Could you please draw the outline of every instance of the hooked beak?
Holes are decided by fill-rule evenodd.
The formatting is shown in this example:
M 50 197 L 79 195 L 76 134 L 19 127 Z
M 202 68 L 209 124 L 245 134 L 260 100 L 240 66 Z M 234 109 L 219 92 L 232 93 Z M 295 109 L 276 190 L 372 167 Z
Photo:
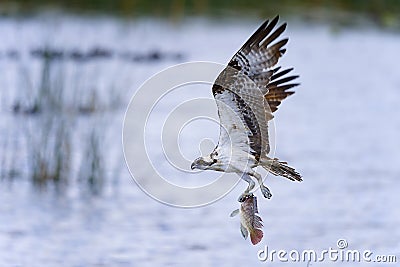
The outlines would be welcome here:
M 196 164 L 193 162 L 191 165 L 191 170 L 194 170 L 196 168 Z

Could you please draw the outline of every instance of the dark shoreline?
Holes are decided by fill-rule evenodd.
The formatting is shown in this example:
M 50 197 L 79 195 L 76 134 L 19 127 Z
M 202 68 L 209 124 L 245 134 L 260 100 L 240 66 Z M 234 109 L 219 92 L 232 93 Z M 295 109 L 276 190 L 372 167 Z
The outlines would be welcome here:
M 400 29 L 400 1 L 387 0 L 354 1 L 340 0 L 336 1 L 316 0 L 288 0 L 282 1 L 236 0 L 232 1 L 222 0 L 191 1 L 185 0 L 166 1 L 160 0 L 148 1 L 140 0 L 136 1 L 124 0 L 117 0 L 113 1 L 101 0 L 96 1 L 90 0 L 75 1 L 57 0 L 32 0 L 28 1 L 20 0 L 3 0 L 0 6 L 0 17 L 15 16 L 31 16 L 46 11 L 58 11 L 81 15 L 108 15 L 126 18 L 149 17 L 163 17 L 168 19 L 177 20 L 191 16 L 207 16 L 215 18 L 226 17 L 241 17 L 246 18 L 250 17 L 261 18 L 270 17 L 279 14 L 283 16 L 297 18 L 302 20 L 318 22 L 326 22 L 344 26 L 350 26 L 364 23 L 371 24 L 381 27 L 395 29 Z

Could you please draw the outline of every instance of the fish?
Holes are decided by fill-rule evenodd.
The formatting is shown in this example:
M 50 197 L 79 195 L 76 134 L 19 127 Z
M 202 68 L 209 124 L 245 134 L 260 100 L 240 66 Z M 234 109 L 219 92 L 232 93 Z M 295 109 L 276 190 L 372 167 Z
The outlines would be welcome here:
M 263 232 L 261 229 L 263 226 L 261 217 L 258 215 L 257 198 L 252 193 L 246 196 L 245 196 L 241 203 L 240 209 L 234 210 L 230 215 L 230 217 L 233 217 L 240 213 L 240 228 L 242 236 L 246 240 L 250 232 L 250 239 L 252 244 L 255 245 L 261 241 L 263 237 Z

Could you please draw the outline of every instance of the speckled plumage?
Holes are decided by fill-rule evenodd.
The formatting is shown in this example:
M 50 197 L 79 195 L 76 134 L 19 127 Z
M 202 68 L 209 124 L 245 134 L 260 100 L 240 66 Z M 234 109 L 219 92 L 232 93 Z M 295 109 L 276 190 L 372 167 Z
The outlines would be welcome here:
M 192 168 L 238 173 L 249 185 L 244 194 L 248 194 L 254 187 L 251 177 L 256 178 L 265 197 L 270 199 L 271 195 L 267 187 L 263 185 L 261 175 L 251 169 L 257 166 L 261 166 L 274 175 L 282 176 L 294 181 L 301 181 L 301 175 L 284 162 L 267 157 L 270 150 L 268 127 L 268 122 L 274 118 L 273 114 L 277 109 L 283 99 L 294 93 L 291 89 L 299 84 L 290 82 L 299 76 L 288 76 L 292 68 L 282 70 L 276 66 L 280 58 L 287 50 L 283 47 L 287 44 L 288 38 L 276 41 L 286 28 L 286 22 L 275 29 L 279 19 L 278 15 L 274 20 L 264 22 L 232 58 L 225 69 L 218 76 L 212 88 L 213 94 L 217 104 L 220 123 L 220 133 L 218 145 L 210 155 L 196 159 L 192 164 Z

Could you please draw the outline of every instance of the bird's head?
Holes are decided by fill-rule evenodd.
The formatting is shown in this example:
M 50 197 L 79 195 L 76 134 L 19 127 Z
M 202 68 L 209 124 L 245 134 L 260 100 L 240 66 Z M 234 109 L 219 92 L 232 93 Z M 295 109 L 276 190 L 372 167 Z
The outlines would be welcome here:
M 197 169 L 203 170 L 212 169 L 214 164 L 215 164 L 219 161 L 215 158 L 214 158 L 212 154 L 205 157 L 200 157 L 194 160 L 192 164 L 191 163 L 191 168 L 192 170 Z

